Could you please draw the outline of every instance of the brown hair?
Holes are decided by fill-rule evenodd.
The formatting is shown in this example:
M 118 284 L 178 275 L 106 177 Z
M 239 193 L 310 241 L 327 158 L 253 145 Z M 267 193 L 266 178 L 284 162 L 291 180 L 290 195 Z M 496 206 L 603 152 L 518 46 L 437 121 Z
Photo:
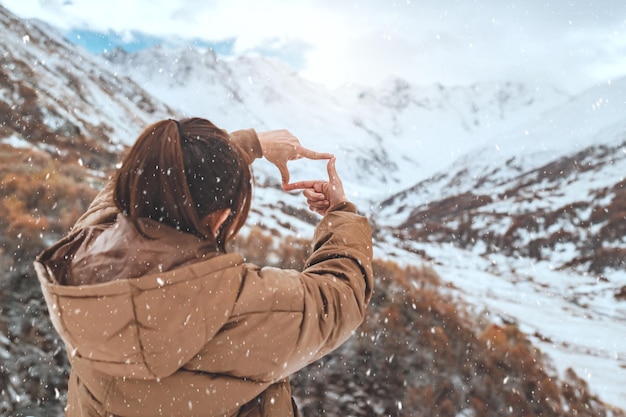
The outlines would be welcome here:
M 164 120 L 151 125 L 142 132 L 124 160 L 115 177 L 114 199 L 119 210 L 136 224 L 139 218 L 149 218 L 193 234 L 205 240 L 214 240 L 217 249 L 224 252 L 226 242 L 236 234 L 243 225 L 249 213 L 252 188 L 252 174 L 239 148 L 227 132 L 205 119 L 192 118 L 179 121 Z M 201 223 L 207 214 L 228 208 L 231 212 L 218 230 L 212 230 L 213 226 Z

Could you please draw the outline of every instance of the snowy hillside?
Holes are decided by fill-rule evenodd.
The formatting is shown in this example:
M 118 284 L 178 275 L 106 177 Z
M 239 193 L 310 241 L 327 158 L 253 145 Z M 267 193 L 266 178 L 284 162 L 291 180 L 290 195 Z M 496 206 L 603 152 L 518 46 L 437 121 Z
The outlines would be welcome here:
M 441 86 L 417 87 L 399 79 L 392 79 L 375 89 L 353 86 L 346 87 L 334 92 L 300 78 L 292 69 L 277 61 L 262 57 L 239 57 L 228 61 L 218 58 L 210 51 L 193 48 L 174 50 L 157 47 L 131 54 L 119 50 L 107 55 L 113 69 L 131 78 L 164 102 L 180 110 L 182 114 L 203 116 L 230 130 L 248 127 L 259 129 L 287 128 L 299 137 L 306 147 L 337 153 L 339 170 L 354 198 L 363 203 L 377 201 L 408 187 L 439 169 L 459 153 L 473 148 L 488 135 L 498 132 L 566 99 L 563 92 L 516 83 L 449 88 Z M 298 166 L 294 165 L 294 175 L 300 175 Z M 267 173 L 267 168 L 261 168 L 259 173 Z
M 373 215 L 378 225 L 388 227 L 413 236 L 422 235 L 433 241 L 453 241 L 462 245 L 470 245 L 479 240 L 486 243 L 489 251 L 500 250 L 514 256 L 527 255 L 549 260 L 559 267 L 591 254 L 599 246 L 606 248 L 617 247 L 625 243 L 621 231 L 616 229 L 623 209 L 621 202 L 626 160 L 626 103 L 623 98 L 626 88 L 626 78 L 607 86 L 595 88 L 561 106 L 541 114 L 510 132 L 491 139 L 491 143 L 468 153 L 454 162 L 450 168 L 382 202 L 380 212 Z M 587 269 L 602 272 L 601 266 L 587 265 Z M 436 222 L 441 230 L 428 230 Z
M 431 258 L 443 276 L 447 277 L 463 295 L 502 319 L 514 321 L 537 339 L 538 346 L 549 353 L 561 370 L 571 366 L 608 400 L 622 407 L 626 406 L 626 336 L 623 331 L 626 321 L 626 193 L 624 177 L 626 163 L 626 78 L 608 85 L 596 87 L 558 107 L 537 116 L 508 133 L 496 136 L 486 145 L 457 159 L 450 168 L 384 201 L 374 219 L 381 232 L 384 250 L 407 262 L 412 257 L 397 248 Z
M 105 154 L 109 155 L 109 162 L 122 149 L 121 145 L 133 140 L 147 123 L 172 113 L 170 109 L 154 98 L 130 80 L 122 80 L 102 66 L 99 59 L 90 55 L 66 41 L 51 28 L 40 22 L 28 22 L 17 19 L 0 6 L 0 31 L 2 35 L 0 46 L 0 142 L 22 147 L 32 147 L 81 161 L 95 168 L 107 165 L 102 160 Z

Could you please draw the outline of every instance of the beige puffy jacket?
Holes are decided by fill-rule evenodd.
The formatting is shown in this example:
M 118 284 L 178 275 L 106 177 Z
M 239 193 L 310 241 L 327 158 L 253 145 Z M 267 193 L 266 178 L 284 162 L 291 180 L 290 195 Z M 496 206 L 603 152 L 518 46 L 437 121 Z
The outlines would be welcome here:
M 106 186 L 75 226 L 72 233 L 38 256 L 35 266 L 54 327 L 65 342 L 72 368 L 68 388 L 67 416 L 298 416 L 287 377 L 341 345 L 361 323 L 373 288 L 371 231 L 365 218 L 357 214 L 352 203 L 344 203 L 334 208 L 322 218 L 314 233 L 314 250 L 303 271 L 259 267 L 245 263 L 240 255 L 215 253 L 202 240 L 151 220 L 141 221 L 141 234 L 112 204 L 111 186 Z M 249 162 L 261 155 L 260 146 L 253 130 L 233 134 L 246 151 Z

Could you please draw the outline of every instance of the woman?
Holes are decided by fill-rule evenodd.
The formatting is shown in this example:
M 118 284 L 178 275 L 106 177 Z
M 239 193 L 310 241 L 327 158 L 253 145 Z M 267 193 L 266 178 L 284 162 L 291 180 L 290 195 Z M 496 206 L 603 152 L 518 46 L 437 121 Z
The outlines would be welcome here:
M 360 324 L 373 287 L 371 229 L 346 197 L 331 154 L 319 154 L 305 148 L 288 131 L 239 131 L 230 135 L 206 120 L 197 118 L 180 121 L 165 120 L 148 127 L 139 137 L 115 175 L 66 237 L 38 256 L 35 265 L 53 324 L 65 342 L 72 368 L 68 385 L 66 416 L 298 416 L 287 377 L 341 345 Z M 226 245 L 237 233 L 247 218 L 251 196 L 251 162 L 262 155 L 280 169 L 284 190 L 302 189 L 310 208 L 323 216 L 314 233 L 314 250 L 303 271 L 263 268 L 244 263 L 240 254 L 225 252 Z M 301 157 L 328 159 L 328 181 L 311 181 L 289 184 L 288 160 Z

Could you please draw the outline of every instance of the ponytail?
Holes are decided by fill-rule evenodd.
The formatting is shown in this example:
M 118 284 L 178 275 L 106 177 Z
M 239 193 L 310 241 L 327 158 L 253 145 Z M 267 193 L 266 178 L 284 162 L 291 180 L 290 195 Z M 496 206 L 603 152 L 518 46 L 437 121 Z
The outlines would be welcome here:
M 224 251 L 226 242 L 242 227 L 249 211 L 251 194 L 251 172 L 238 148 L 227 133 L 204 119 L 195 118 L 181 121 L 164 120 L 151 125 L 140 135 L 123 162 L 115 177 L 114 199 L 119 210 L 136 225 L 140 218 L 149 218 L 169 225 L 184 232 L 192 233 L 203 239 L 214 241 L 217 249 Z M 212 225 L 201 223 L 208 214 L 224 209 L 230 209 L 230 214 L 219 230 L 212 230 Z

